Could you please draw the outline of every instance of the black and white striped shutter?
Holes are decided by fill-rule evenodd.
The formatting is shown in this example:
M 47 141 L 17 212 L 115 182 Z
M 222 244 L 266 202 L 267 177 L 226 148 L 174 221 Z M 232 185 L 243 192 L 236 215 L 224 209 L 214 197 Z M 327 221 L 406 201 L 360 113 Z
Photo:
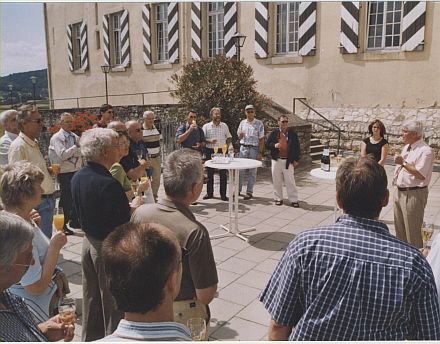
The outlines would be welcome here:
M 110 66 L 110 56 L 109 37 L 109 15 L 105 15 L 102 17 L 103 23 L 103 36 L 102 34 L 103 39 L 104 63 L 105 64 Z
M 200 2 L 192 2 L 191 5 L 191 56 L 193 60 L 200 60 L 202 56 L 201 43 L 201 11 Z
M 179 63 L 179 31 L 178 24 L 179 26 L 178 19 L 178 2 L 170 2 L 168 6 L 168 45 L 169 63 Z
M 80 70 L 84 71 L 88 69 L 88 53 L 87 32 L 87 24 L 83 21 L 80 27 L 80 32 L 81 52 L 81 68 Z
M 340 45 L 340 52 L 344 54 L 353 54 L 357 53 L 358 47 L 359 23 L 359 1 L 343 1 L 341 4 L 341 22 Z
M 426 13 L 426 1 L 405 1 L 403 7 L 402 32 L 402 39 L 401 50 L 406 51 L 423 50 L 424 42 L 425 21 Z
M 66 31 L 67 35 L 67 42 L 68 54 L 68 58 L 69 70 L 72 71 L 74 70 L 73 57 L 73 51 L 72 32 L 72 25 L 67 25 Z
M 148 65 L 152 65 L 151 52 L 151 23 L 150 18 L 151 8 L 149 4 L 145 4 L 142 8 L 142 21 L 143 43 L 143 58 L 144 64 Z
M 237 31 L 237 2 L 225 2 L 224 7 L 224 52 L 227 58 L 228 57 L 230 58 L 236 55 L 236 49 L 234 40 L 232 37 Z
M 129 36 L 129 21 L 128 10 L 124 10 L 122 13 L 121 18 L 121 55 L 122 57 L 121 61 L 122 61 L 121 65 L 124 67 L 128 67 L 130 64 L 130 57 Z
M 298 53 L 302 56 L 306 56 L 315 55 L 316 45 L 316 20 L 317 2 L 300 2 L 299 7 L 299 26 L 298 33 L 299 45 L 299 49 Z
M 268 10 L 269 2 L 255 2 L 255 52 L 256 58 L 267 58 L 268 54 Z

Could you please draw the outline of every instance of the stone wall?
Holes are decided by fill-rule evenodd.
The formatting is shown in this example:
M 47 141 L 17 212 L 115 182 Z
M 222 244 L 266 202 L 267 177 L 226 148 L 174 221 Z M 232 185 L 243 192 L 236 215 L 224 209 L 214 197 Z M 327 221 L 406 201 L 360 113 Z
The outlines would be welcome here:
M 384 123 L 387 133 L 385 137 L 390 143 L 389 155 L 393 155 L 397 151 L 402 149 L 401 135 L 402 123 L 406 120 L 418 120 L 423 122 L 426 142 L 434 149 L 437 161 L 440 159 L 440 108 L 436 107 L 415 109 L 416 108 L 375 108 L 314 108 L 322 115 L 340 127 L 342 131 L 341 138 L 341 146 L 342 150 L 351 150 L 358 151 L 361 143 L 362 139 L 368 136 L 368 126 L 371 121 L 375 119 L 379 119 Z M 332 149 L 337 147 L 337 133 L 324 129 L 320 124 L 328 124 L 316 114 L 312 112 L 308 115 L 308 111 L 304 110 L 297 114 L 302 118 L 307 120 L 313 122 L 313 134 L 322 140 L 322 143 L 328 143 Z

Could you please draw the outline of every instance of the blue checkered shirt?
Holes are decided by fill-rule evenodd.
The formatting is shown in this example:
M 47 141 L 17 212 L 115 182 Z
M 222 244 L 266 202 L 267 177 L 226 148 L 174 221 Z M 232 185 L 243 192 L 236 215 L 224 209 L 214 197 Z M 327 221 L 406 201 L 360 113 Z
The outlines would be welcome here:
M 406 339 L 421 340 L 440 340 L 440 321 L 439 307 L 434 279 L 431 268 L 416 248 L 398 239 L 390 234 L 386 225 L 378 221 L 342 215 L 335 224 L 306 231 L 302 233 L 290 243 L 266 287 L 260 296 L 260 300 L 278 325 L 293 327 L 289 340 L 402 340 Z

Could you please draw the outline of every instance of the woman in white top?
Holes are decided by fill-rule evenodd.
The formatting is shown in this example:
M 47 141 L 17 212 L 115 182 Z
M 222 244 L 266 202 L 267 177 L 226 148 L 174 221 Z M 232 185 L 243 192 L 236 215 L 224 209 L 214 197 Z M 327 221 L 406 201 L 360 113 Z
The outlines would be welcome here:
M 36 166 L 28 162 L 21 161 L 16 163 L 4 166 L 0 172 L 0 196 L 6 211 L 16 214 L 32 224 L 35 230 L 34 237 L 32 241 L 33 247 L 33 256 L 35 263 L 29 267 L 28 271 L 24 274 L 19 283 L 14 285 L 9 288 L 10 292 L 24 299 L 28 307 L 32 312 L 37 322 L 42 322 L 49 319 L 57 305 L 56 299 L 57 284 L 51 279 L 53 278 L 60 250 L 67 242 L 66 235 L 61 232 L 56 232 L 49 241 L 42 231 L 32 219 L 30 215 L 34 207 L 41 203 L 42 191 L 41 184 L 44 178 L 43 172 Z

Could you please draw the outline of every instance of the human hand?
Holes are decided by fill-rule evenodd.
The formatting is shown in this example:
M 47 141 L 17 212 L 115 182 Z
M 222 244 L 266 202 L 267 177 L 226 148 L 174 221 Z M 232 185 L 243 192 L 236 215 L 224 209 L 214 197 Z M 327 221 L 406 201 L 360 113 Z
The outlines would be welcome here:
M 37 210 L 34 209 L 33 208 L 29 214 L 29 219 L 32 220 L 39 226 L 41 225 L 41 217 Z
M 216 144 L 218 140 L 216 139 L 212 139 L 210 143 L 212 144 Z
M 58 231 L 54 233 L 50 241 L 50 245 L 52 246 L 59 251 L 67 242 L 67 237 L 62 231 Z
M 59 314 L 42 323 L 38 324 L 38 327 L 43 334 L 47 337 L 50 342 L 58 341 L 64 339 L 65 342 L 71 341 L 74 337 L 75 323 L 66 325 L 61 322 Z
M 262 155 L 261 154 L 257 154 L 256 159 L 257 160 L 261 161 L 262 159 Z
M 275 148 L 279 148 L 280 146 L 279 142 L 278 144 L 277 142 L 274 146 Z
M 191 131 L 197 128 L 197 125 L 195 121 L 193 121 L 193 123 L 189 126 L 189 130 L 191 130 Z
M 403 157 L 399 154 L 395 154 L 394 159 L 395 164 L 400 165 L 402 165 L 404 161 Z
M 294 168 L 296 168 L 299 164 L 299 162 L 297 161 L 293 161 L 293 163 L 292 163 Z
M 241 131 L 238 136 L 239 136 L 239 140 L 240 139 L 244 138 L 245 134 L 243 131 Z
M 148 169 L 150 167 L 150 163 L 149 161 L 145 159 L 141 159 L 140 161 L 140 165 L 145 169 Z
M 138 193 L 144 192 L 149 189 L 150 185 L 150 181 L 147 179 L 144 181 L 142 181 L 140 182 L 138 187 L 137 190 Z
M 144 202 L 143 197 L 139 196 L 136 196 L 131 202 L 130 204 L 131 208 L 135 209 L 142 205 L 143 203 L 144 205 Z
M 429 249 L 425 248 L 420 248 L 419 250 L 424 257 L 427 257 L 429 253 Z

